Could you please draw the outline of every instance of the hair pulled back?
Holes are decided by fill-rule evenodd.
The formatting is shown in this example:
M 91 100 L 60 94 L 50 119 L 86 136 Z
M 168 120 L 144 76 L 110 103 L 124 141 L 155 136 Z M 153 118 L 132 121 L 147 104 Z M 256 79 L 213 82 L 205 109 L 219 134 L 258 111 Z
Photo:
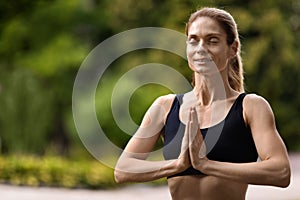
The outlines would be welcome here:
M 228 80 L 230 85 L 233 89 L 237 91 L 242 92 L 244 91 L 244 84 L 243 67 L 240 48 L 241 46 L 237 29 L 237 26 L 235 21 L 231 14 L 224 10 L 216 8 L 211 8 L 205 7 L 191 14 L 191 15 L 186 25 L 186 35 L 188 35 L 189 28 L 192 23 L 199 17 L 208 17 L 213 19 L 217 21 L 226 33 L 227 37 L 227 43 L 228 45 L 232 45 L 235 40 L 238 44 L 238 47 L 236 55 L 231 59 L 229 63 L 228 74 Z

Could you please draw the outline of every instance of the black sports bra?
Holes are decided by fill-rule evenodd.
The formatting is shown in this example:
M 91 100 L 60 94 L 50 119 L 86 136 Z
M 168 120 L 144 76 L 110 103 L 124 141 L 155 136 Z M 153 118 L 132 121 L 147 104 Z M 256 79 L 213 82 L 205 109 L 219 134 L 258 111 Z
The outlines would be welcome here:
M 242 103 L 246 94 L 242 93 L 237 98 L 223 121 L 209 128 L 201 129 L 202 134 L 206 145 L 207 155 L 208 159 L 217 161 L 226 162 L 240 163 L 253 162 L 257 161 L 258 155 L 252 136 L 250 128 L 246 126 L 243 116 L 243 110 Z M 176 95 L 167 117 L 164 129 L 164 144 L 163 153 L 165 160 L 173 159 L 177 159 L 180 153 L 182 140 L 185 130 L 185 126 L 179 119 L 179 111 L 182 101 L 183 95 Z M 191 167 L 186 170 L 178 174 L 172 176 L 190 175 L 203 174 L 203 173 Z

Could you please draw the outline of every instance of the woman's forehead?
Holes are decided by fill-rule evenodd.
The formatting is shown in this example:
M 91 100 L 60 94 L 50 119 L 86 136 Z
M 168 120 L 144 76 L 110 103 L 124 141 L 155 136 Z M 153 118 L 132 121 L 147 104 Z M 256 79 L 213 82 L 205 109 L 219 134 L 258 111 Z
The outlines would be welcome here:
M 211 34 L 217 35 L 221 35 L 225 34 L 226 35 L 225 31 L 222 28 L 217 21 L 211 18 L 207 17 L 197 17 L 190 25 L 188 31 L 188 35 L 196 35 L 200 36 L 205 35 L 213 35 Z

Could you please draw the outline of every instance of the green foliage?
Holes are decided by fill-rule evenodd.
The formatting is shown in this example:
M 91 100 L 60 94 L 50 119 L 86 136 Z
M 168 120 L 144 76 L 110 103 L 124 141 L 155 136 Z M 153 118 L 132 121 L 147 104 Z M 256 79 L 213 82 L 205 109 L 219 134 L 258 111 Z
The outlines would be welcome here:
M 286 9 L 292 9 L 286 6 L 292 3 L 288 1 L 284 6 L 280 7 L 275 3 L 269 3 L 267 7 L 263 11 L 256 14 L 255 10 L 249 9 L 242 12 L 247 13 L 251 15 L 245 23 L 239 20 L 239 15 L 235 17 L 242 27 L 246 26 L 246 31 L 241 29 L 243 44 L 243 57 L 246 74 L 246 81 L 247 91 L 257 93 L 265 97 L 270 103 L 273 108 L 276 117 L 278 129 L 288 146 L 289 150 L 294 150 L 299 149 L 299 145 L 300 137 L 296 125 L 296 121 L 299 121 L 299 116 L 300 104 L 299 93 L 297 87 L 300 83 L 300 68 L 296 66 L 299 61 L 299 49 L 294 47 L 298 43 L 297 36 L 299 33 L 299 26 L 295 27 L 289 22 L 298 11 L 289 13 L 283 11 Z M 259 23 L 252 19 L 259 19 Z M 239 10 L 237 14 L 241 12 Z
M 47 42 L 43 47 L 38 50 L 31 53 L 19 59 L 17 65 L 20 66 L 27 66 L 37 72 L 46 76 L 52 76 L 56 74 L 61 73 L 60 71 L 65 71 L 69 68 L 75 68 L 76 70 L 78 64 L 85 58 L 86 52 L 86 48 L 77 41 L 76 42 L 76 38 L 72 38 L 72 36 L 65 34 L 61 34 Z M 31 62 L 34 60 L 36 62 Z
M 99 189 L 113 188 L 117 186 L 114 180 L 113 174 L 113 170 L 103 165 L 99 162 L 94 160 L 84 160 L 80 159 L 74 160 L 67 159 L 55 156 L 38 157 L 30 156 L 0 156 L 0 183 L 7 183 L 15 185 L 40 186 L 55 187 L 76 188 Z M 150 182 L 150 184 L 157 185 L 165 184 L 165 179 L 161 179 L 156 181 Z
M 64 187 L 71 188 L 88 188 L 92 189 L 113 187 L 115 184 L 113 177 L 113 170 L 102 165 L 98 162 L 94 161 L 79 160 L 75 161 L 68 160 L 58 157 L 45 157 L 43 158 L 23 156 L 12 156 L 8 157 L 0 157 L 0 182 L 9 183 L 15 185 L 42 186 Z
M 300 5 L 299 0 L 267 0 L 263 2 L 256 0 L 239 1 L 235 0 L 188 1 L 172 0 L 131 0 L 125 1 L 121 0 L 53 1 L 40 0 L 36 1 L 23 0 L 19 1 L 0 1 L 0 10 L 0 133 L 1 145 L 0 150 L 4 153 L 20 152 L 25 153 L 42 154 L 49 151 L 59 154 L 66 154 L 74 152 L 85 152 L 78 138 L 72 119 L 71 101 L 73 84 L 77 72 L 83 60 L 91 49 L 105 39 L 115 34 L 128 29 L 147 26 L 162 27 L 173 29 L 183 32 L 190 13 L 199 7 L 208 6 L 214 6 L 224 8 L 232 13 L 237 22 L 241 35 L 243 60 L 246 74 L 246 85 L 247 91 L 257 93 L 263 96 L 271 103 L 276 117 L 279 130 L 291 150 L 300 149 L 299 123 L 300 95 L 298 87 L 300 83 L 300 70 L 299 65 L 300 51 L 299 47 L 300 43 Z M 112 117 L 110 101 L 113 88 L 117 80 L 126 72 L 136 66 L 147 63 L 160 63 L 173 67 L 189 79 L 191 73 L 185 60 L 165 52 L 142 50 L 121 57 L 109 68 L 100 81 L 96 96 L 96 106 L 99 122 L 111 140 L 119 146 L 124 146 L 131 135 L 127 135 L 120 130 Z M 129 107 L 132 118 L 138 124 L 147 108 L 156 97 L 170 92 L 165 87 L 154 85 L 149 85 L 138 89 L 132 96 Z
M 0 97 L 0 107 L 1 105 L 0 120 L 1 133 L 0 137 L 2 145 L 2 150 L 5 154 L 6 152 L 17 153 L 25 152 L 32 153 L 43 153 L 48 142 L 50 125 L 53 120 L 53 115 L 51 111 L 52 107 L 52 91 L 47 91 L 45 87 L 40 84 L 40 80 L 36 78 L 30 69 L 16 69 L 13 73 L 3 72 L 0 76 L 2 81 Z

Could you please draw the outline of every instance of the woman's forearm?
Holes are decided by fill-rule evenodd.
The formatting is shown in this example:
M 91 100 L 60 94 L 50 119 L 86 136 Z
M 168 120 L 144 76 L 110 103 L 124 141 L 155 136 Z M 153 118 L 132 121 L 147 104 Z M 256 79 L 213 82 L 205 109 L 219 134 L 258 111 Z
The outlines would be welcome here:
M 269 185 L 283 187 L 287 187 L 290 182 L 290 168 L 288 163 L 274 160 L 267 160 L 258 162 L 248 163 L 232 163 L 222 162 L 207 160 L 203 166 L 199 169 L 205 174 L 227 179 L 234 181 L 241 182 L 249 184 L 262 185 Z
M 165 177 L 178 173 L 179 170 L 180 172 L 180 166 L 178 166 L 178 164 L 177 160 L 159 161 L 152 161 L 142 160 L 134 158 L 127 158 L 125 159 L 120 159 L 115 169 L 114 173 L 115 179 L 117 183 L 130 182 L 144 182 L 156 180 Z

